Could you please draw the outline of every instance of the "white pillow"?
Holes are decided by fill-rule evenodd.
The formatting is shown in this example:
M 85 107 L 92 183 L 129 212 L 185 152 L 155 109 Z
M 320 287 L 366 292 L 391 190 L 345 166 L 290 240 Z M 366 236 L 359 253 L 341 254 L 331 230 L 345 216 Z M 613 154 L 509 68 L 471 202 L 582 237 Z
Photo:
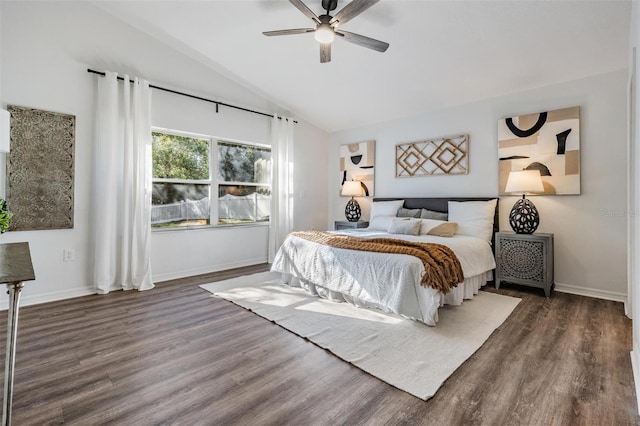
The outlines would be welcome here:
M 493 227 L 494 217 L 497 199 L 493 199 L 488 201 L 468 201 L 462 202 L 448 201 L 448 217 L 449 221 L 458 223 L 458 227 L 457 234 L 471 236 L 483 239 L 490 243 L 493 232 Z
M 379 201 L 373 202 L 371 206 L 370 221 L 371 223 L 377 216 L 391 216 L 395 217 L 398 210 L 404 205 L 404 200 L 395 200 L 391 201 Z
M 393 216 L 378 216 L 370 220 L 368 229 L 377 230 L 388 232 L 395 218 L 397 217 Z

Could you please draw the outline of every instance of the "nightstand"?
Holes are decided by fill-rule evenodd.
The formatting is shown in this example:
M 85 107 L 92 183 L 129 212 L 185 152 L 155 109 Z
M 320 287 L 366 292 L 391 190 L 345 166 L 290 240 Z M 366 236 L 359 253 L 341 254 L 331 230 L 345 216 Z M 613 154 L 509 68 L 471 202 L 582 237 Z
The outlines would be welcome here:
M 368 221 L 359 221 L 355 222 L 345 221 L 335 221 L 334 225 L 335 229 L 336 230 L 347 229 L 366 228 L 370 225 Z
M 532 234 L 520 234 L 504 232 L 497 232 L 495 236 L 496 281 L 496 288 L 500 287 L 500 282 L 509 282 L 544 289 L 545 295 L 549 298 L 554 281 L 554 267 L 553 234 L 536 233 Z

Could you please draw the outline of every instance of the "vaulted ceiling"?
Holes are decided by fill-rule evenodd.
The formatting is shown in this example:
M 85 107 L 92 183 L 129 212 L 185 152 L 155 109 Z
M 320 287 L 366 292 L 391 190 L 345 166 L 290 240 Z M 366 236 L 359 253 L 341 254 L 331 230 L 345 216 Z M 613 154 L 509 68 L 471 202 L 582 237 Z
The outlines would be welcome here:
M 265 37 L 263 31 L 314 26 L 310 20 L 286 0 L 170 1 L 139 1 L 99 2 L 100 7 L 167 44 L 174 46 L 238 82 L 271 99 L 292 114 L 330 132 L 372 124 L 529 89 L 627 68 L 631 1 L 509 0 L 429 1 L 383 0 L 344 25 L 343 29 L 387 42 L 391 45 L 384 54 L 339 40 L 333 43 L 331 62 L 320 64 L 319 47 L 312 34 Z M 303 0 L 317 15 L 322 14 L 321 0 Z M 339 0 L 337 11 L 350 2 Z

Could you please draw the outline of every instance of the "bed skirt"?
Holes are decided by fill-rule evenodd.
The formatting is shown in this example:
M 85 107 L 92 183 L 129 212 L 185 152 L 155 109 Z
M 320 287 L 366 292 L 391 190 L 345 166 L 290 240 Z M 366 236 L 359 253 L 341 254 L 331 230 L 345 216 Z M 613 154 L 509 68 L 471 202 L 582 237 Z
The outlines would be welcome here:
M 491 270 L 475 276 L 465 278 L 463 285 L 459 285 L 447 294 L 443 294 L 437 290 L 427 287 L 423 287 L 424 292 L 418 296 L 420 305 L 422 309 L 423 318 L 415 318 L 409 317 L 398 312 L 393 312 L 406 318 L 423 322 L 428 325 L 435 326 L 438 319 L 437 311 L 439 307 L 446 305 L 460 305 L 465 300 L 472 299 L 487 282 L 493 280 L 493 271 Z M 288 273 L 282 272 L 282 283 L 294 287 L 302 288 L 311 294 L 322 298 L 338 302 L 345 302 L 361 308 L 369 308 L 378 309 L 385 312 L 392 312 L 392 311 L 385 306 L 356 297 L 331 290 L 317 284 L 304 280 L 298 278 Z

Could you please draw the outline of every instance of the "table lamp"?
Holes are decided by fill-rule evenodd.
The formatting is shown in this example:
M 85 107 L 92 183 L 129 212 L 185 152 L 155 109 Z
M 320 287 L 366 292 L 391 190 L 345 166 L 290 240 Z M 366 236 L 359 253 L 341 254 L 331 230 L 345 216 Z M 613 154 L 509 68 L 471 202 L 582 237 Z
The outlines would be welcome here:
M 509 223 L 515 233 L 522 234 L 533 234 L 541 221 L 537 210 L 534 204 L 524 196 L 527 193 L 539 193 L 544 192 L 544 188 L 539 170 L 523 170 L 521 171 L 511 171 L 508 178 L 505 190 L 508 193 L 522 193 L 522 198 L 515 203 L 509 215 Z
M 351 222 L 356 222 L 360 219 L 361 215 L 361 209 L 358 203 L 354 198 L 356 196 L 361 196 L 363 192 L 361 184 L 359 181 L 345 181 L 342 188 L 341 195 L 344 196 L 350 196 L 352 197 L 348 202 L 345 208 L 345 215 L 347 220 Z

